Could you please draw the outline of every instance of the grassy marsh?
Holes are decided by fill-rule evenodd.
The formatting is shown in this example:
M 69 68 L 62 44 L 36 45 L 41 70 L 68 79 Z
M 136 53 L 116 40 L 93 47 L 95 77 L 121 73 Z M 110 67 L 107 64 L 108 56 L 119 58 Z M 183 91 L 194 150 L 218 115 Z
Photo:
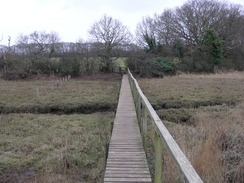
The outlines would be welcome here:
M 204 75 L 190 75 L 185 74 L 177 76 L 161 78 L 162 79 L 139 79 L 139 83 L 143 91 L 157 110 L 157 112 L 181 148 L 202 178 L 204 182 L 209 183 L 215 182 L 218 183 L 235 183 L 244 181 L 243 161 L 244 151 L 244 100 L 244 72 L 237 72 L 235 73 Z M 164 152 L 164 181 L 169 183 L 176 182 L 181 182 L 180 177 L 166 152 Z M 153 154 L 152 144 L 153 134 L 149 129 L 148 142 L 148 154 Z M 151 159 L 151 163 L 154 161 Z
M 75 182 L 102 182 L 102 179 L 105 165 L 106 147 L 109 139 L 111 127 L 111 121 L 113 121 L 114 113 L 106 113 L 63 115 L 41 114 L 14 114 L 0 115 L 0 182 L 16 182 L 17 180 L 23 182 Z
M 68 113 L 78 112 L 76 113 L 88 113 L 100 111 L 114 111 L 116 108 L 120 85 L 120 80 L 112 80 L 108 81 L 100 80 L 72 80 L 67 82 L 63 82 L 62 87 L 61 84 L 53 90 L 52 87 L 52 80 L 42 80 L 20 81 L 8 81 L 0 80 L 0 113 L 22 112 L 43 113 L 57 112 Z M 36 88 L 40 89 L 39 90 L 39 97 L 37 97 Z
M 0 182 L 30 182 L 47 183 L 58 182 L 73 183 L 77 182 L 92 183 L 102 182 L 105 165 L 106 151 L 111 131 L 111 123 L 114 119 L 114 111 L 116 110 L 118 97 L 120 86 L 120 75 L 100 75 L 98 76 L 91 76 L 77 79 L 73 79 L 67 82 L 63 81 L 58 87 L 52 87 L 52 80 L 48 78 L 36 78 L 29 80 L 10 81 L 0 80 L 0 175 Z M 36 95 L 36 88 L 39 88 L 39 96 Z M 56 86 L 56 79 L 54 83 Z
M 237 103 L 243 100 L 244 96 L 244 92 L 242 92 L 244 89 L 244 73 L 238 73 L 229 74 L 203 75 L 187 75 L 187 74 L 171 77 L 166 77 L 162 79 L 142 79 L 138 81 L 142 89 L 143 90 L 155 109 L 176 108 L 194 108 L 202 106 L 219 105 L 225 104 L 232 105 Z

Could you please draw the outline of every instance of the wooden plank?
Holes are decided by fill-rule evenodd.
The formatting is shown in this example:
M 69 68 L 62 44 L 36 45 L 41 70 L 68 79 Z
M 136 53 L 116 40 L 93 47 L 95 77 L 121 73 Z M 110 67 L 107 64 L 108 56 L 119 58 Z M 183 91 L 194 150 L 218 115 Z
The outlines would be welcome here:
M 129 156 L 117 155 L 111 155 L 109 156 L 107 161 L 110 161 L 110 159 L 115 160 L 124 160 L 124 161 L 132 159 L 132 161 L 140 160 L 141 159 L 145 159 L 145 156 L 136 155 L 135 157 L 135 155 L 131 155 L 128 157 Z
M 117 146 L 113 145 L 115 146 L 110 147 L 110 149 L 132 149 L 136 150 L 143 151 L 143 148 L 142 147 L 137 145 L 138 146 L 129 146 L 121 145 L 123 146 L 119 145 Z
M 108 158 L 107 163 L 111 162 L 112 163 L 117 162 L 128 163 L 126 162 L 131 163 L 135 163 L 139 162 L 148 163 L 140 157 L 141 158 L 135 159 L 131 159 L 133 160 L 127 159 L 109 159 Z
M 147 174 L 148 172 L 146 168 L 145 170 L 141 169 L 137 170 L 133 169 L 125 169 L 123 170 L 119 169 L 121 170 L 114 169 L 116 170 L 110 169 L 109 169 L 105 172 L 108 174 L 114 174 L 112 173 L 117 174 L 123 172 L 123 173 L 132 174 Z
M 148 172 L 148 168 L 143 167 L 139 167 L 135 168 L 136 167 L 132 168 L 134 167 L 127 168 L 129 167 L 108 167 L 107 166 L 106 171 L 125 171 L 123 172 L 128 171 L 132 172 L 135 171 L 143 171 L 144 173 L 144 171 Z
M 122 156 L 110 156 L 107 162 L 111 160 L 112 161 L 121 160 L 122 161 L 126 161 L 130 160 L 132 161 L 136 161 L 147 158 L 144 156 L 132 156 L 128 157 Z
M 107 162 L 107 166 L 112 166 L 117 165 L 121 166 L 120 165 L 129 166 L 133 165 L 131 166 L 136 166 L 147 167 L 147 164 L 143 161 L 136 161 L 138 162 L 132 161 L 134 162 L 126 161 L 109 161 L 111 162 Z
M 141 173 L 135 173 L 131 174 L 125 173 L 121 172 L 123 173 L 117 173 L 113 172 L 111 173 L 107 173 L 105 176 L 105 178 L 151 178 L 150 175 L 149 176 L 146 172 L 145 174 Z
M 146 183 L 151 183 L 151 178 L 140 178 L 136 177 L 134 178 L 130 177 L 132 178 L 124 178 L 120 177 L 122 178 L 116 178 L 118 177 L 112 178 L 113 177 L 107 178 L 105 176 L 104 181 L 105 182 L 131 182 Z
M 136 145 L 132 145 L 134 144 L 130 145 L 116 145 L 110 146 L 110 149 L 138 149 L 142 150 L 142 148 L 140 146 Z

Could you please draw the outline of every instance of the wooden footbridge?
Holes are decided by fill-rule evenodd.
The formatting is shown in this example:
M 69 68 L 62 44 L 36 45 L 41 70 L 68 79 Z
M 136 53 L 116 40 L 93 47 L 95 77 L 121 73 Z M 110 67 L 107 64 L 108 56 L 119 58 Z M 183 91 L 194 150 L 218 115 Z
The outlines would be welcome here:
M 152 180 L 145 153 L 147 145 L 146 146 L 147 123 L 149 122 L 153 123 L 155 133 L 154 146 L 154 160 L 155 164 L 154 181 L 156 183 L 162 183 L 162 168 L 163 164 L 162 159 L 162 146 L 164 146 L 168 151 L 179 170 L 185 182 L 194 183 L 202 183 L 201 179 L 185 156 L 164 125 L 141 90 L 137 82 L 128 69 L 128 75 L 123 76 L 119 100 L 110 143 L 104 179 L 104 183 L 147 183 L 152 182 Z

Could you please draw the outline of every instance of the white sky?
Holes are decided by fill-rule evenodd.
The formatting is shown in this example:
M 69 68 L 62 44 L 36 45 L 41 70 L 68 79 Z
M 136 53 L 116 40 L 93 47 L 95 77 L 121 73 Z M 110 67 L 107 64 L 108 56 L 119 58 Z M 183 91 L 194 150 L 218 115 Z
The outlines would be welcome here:
M 24 34 L 28 34 L 34 31 L 44 31 L 49 32 L 53 31 L 58 32 L 63 42 L 74 42 L 81 38 L 85 40 L 88 39 L 88 31 L 93 23 L 101 18 L 104 14 L 120 20 L 124 25 L 128 26 L 133 34 L 137 24 L 141 21 L 143 16 L 152 16 L 156 13 L 162 13 L 167 8 L 173 8 L 181 5 L 188 0 L 0 0 L 0 40 L 3 35 L 3 39 L 0 43 L 1 44 L 7 45 L 8 35 L 12 38 L 11 42 L 12 46 L 15 43 L 16 39 L 20 33 Z M 244 5 L 244 0 L 229 0 L 229 2 L 237 3 L 243 5 Z

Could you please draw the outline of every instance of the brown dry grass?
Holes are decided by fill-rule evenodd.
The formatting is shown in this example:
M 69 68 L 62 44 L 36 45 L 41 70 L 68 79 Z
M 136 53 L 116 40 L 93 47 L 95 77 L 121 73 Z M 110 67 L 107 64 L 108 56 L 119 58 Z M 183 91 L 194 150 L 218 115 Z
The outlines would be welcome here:
M 183 75 L 172 77 L 168 77 L 161 79 L 145 79 L 140 80 L 140 84 L 148 97 L 155 105 L 161 107 L 159 113 L 161 117 L 170 116 L 168 119 L 173 119 L 173 123 L 169 120 L 164 122 L 185 154 L 192 163 L 196 170 L 202 178 L 204 182 L 209 183 L 235 183 L 244 182 L 244 163 L 243 159 L 244 155 L 244 81 L 244 72 L 210 75 Z M 164 152 L 164 178 L 165 182 L 180 182 L 181 180 L 168 155 Z M 186 112 L 190 121 L 181 121 L 185 115 Z M 170 109 L 170 107 L 176 107 L 175 103 L 179 109 Z M 189 105 L 193 102 L 200 105 Z M 165 105 L 160 105 L 165 102 Z M 161 108 L 166 107 L 167 109 Z
M 243 103 L 234 108 L 219 109 L 219 111 L 214 110 L 206 112 L 206 111 L 199 112 L 194 116 L 196 121 L 196 126 L 191 126 L 183 124 L 178 124 L 166 123 L 174 137 L 188 157 L 197 171 L 203 178 L 205 182 L 242 182 L 243 180 L 243 159 L 242 161 L 244 146 L 243 142 L 244 138 L 243 133 L 244 125 L 243 121 L 244 117 L 244 112 L 243 114 L 244 107 Z

